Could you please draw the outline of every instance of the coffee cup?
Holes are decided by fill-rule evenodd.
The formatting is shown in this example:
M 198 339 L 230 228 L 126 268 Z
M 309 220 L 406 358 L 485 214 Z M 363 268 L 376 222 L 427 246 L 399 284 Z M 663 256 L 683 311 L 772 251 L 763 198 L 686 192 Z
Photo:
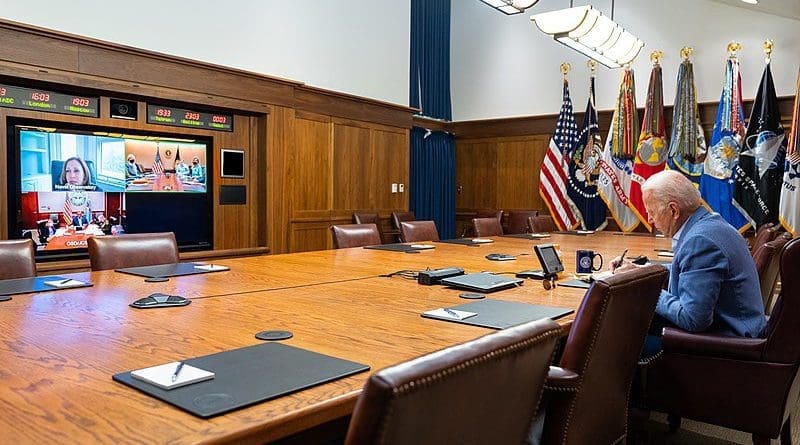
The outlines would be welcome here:
M 603 259 L 602 255 L 591 250 L 576 250 L 576 273 L 581 274 L 589 274 L 595 271 L 601 270 L 603 263 Z M 595 258 L 599 257 L 600 261 L 599 265 L 595 267 Z

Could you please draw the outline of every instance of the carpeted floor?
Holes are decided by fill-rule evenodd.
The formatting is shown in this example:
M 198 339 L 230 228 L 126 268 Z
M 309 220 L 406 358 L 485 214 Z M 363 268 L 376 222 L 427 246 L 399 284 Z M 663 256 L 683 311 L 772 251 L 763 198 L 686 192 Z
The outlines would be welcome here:
M 747 445 L 752 444 L 751 435 L 745 433 L 694 421 L 683 419 L 680 430 L 673 434 L 668 433 L 666 415 L 658 413 L 652 413 L 651 418 L 647 425 L 648 444 L 653 445 L 729 445 L 738 444 Z M 800 426 L 797 421 L 793 421 L 792 430 L 792 443 L 800 445 Z M 792 416 L 793 420 L 798 418 L 799 411 L 795 411 Z M 779 444 L 779 440 L 775 439 L 771 444 Z

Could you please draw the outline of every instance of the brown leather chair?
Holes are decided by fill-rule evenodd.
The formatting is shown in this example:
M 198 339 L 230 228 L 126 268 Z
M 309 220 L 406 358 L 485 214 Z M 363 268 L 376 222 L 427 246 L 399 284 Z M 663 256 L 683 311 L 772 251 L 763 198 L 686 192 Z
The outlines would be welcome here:
M 434 241 L 438 241 L 439 239 L 438 231 L 434 221 L 405 221 L 400 223 L 400 238 L 401 242 Z
M 526 438 L 542 392 L 542 386 L 560 329 L 553 321 L 546 319 L 527 323 L 503 330 L 381 370 L 370 376 L 356 404 L 345 442 L 346 445 L 399 444 L 431 445 L 454 444 L 523 444 Z
M 509 212 L 507 226 L 504 233 L 511 234 L 519 234 L 528 233 L 528 218 L 532 216 L 538 216 L 538 210 L 521 210 L 517 211 L 513 211 Z
M 87 241 L 92 271 L 175 263 L 179 263 L 179 254 L 175 236 L 171 231 L 162 233 L 151 233 L 129 234 L 118 236 L 89 237 Z
M 23 240 L 10 240 L 0 241 L 0 279 L 5 279 L 28 278 L 36 276 L 36 271 L 34 243 L 30 238 Z
M 482 237 L 503 235 L 502 227 L 500 223 L 500 220 L 495 217 L 491 217 L 487 218 L 476 218 L 472 219 L 475 236 Z
M 783 233 L 773 240 L 755 248 L 753 253 L 753 257 L 759 277 L 762 298 L 764 303 L 765 313 L 770 313 L 770 309 L 775 289 L 779 276 L 779 267 L 780 253 L 784 245 L 791 239 L 791 235 L 787 233 Z
M 391 217 L 392 215 L 392 222 L 394 228 L 399 230 L 402 222 L 407 221 L 415 221 L 416 219 L 414 212 L 408 211 L 410 212 L 392 212 Z
M 479 209 L 475 211 L 475 218 L 496 218 L 501 225 L 501 231 L 502 229 L 502 220 L 504 212 L 503 210 L 489 209 Z M 460 237 L 471 237 L 476 236 L 474 224 L 472 225 L 466 224 Z
M 539 215 L 537 216 L 533 216 L 528 218 L 528 229 L 530 233 L 549 233 L 554 232 L 558 230 L 554 222 L 552 217 L 548 215 Z
M 800 342 L 797 337 L 800 315 L 800 239 L 793 239 L 784 246 L 779 259 L 782 288 L 767 324 L 765 338 L 745 338 L 706 333 L 691 333 L 675 328 L 664 328 L 661 355 L 645 367 L 645 394 L 642 402 L 649 409 L 668 413 L 673 420 L 683 417 L 750 433 L 754 444 L 768 444 L 770 438 L 780 438 L 782 445 L 791 444 L 791 427 L 790 414 L 795 410 L 800 392 L 800 381 L 798 374 L 800 367 Z M 679 422 L 672 420 L 673 428 Z
M 667 278 L 667 269 L 656 264 L 613 275 L 606 279 L 595 282 L 587 292 L 579 308 L 565 345 L 558 367 L 552 367 L 545 385 L 545 396 L 549 399 L 546 408 L 542 444 L 611 444 L 621 442 L 627 433 L 627 407 L 632 381 L 661 289 Z
M 374 224 L 378 225 L 379 221 L 379 215 L 376 213 L 362 213 L 356 212 L 358 213 L 353 213 L 353 224 Z
M 334 247 L 338 249 L 343 248 L 359 247 L 373 245 L 377 245 L 381 244 L 381 238 L 376 224 L 351 224 L 347 225 L 337 225 L 331 226 L 331 230 L 333 238 Z
M 779 234 L 781 230 L 781 226 L 776 226 L 772 223 L 766 223 L 757 230 L 750 249 L 753 255 L 757 249 L 764 244 L 775 239 Z

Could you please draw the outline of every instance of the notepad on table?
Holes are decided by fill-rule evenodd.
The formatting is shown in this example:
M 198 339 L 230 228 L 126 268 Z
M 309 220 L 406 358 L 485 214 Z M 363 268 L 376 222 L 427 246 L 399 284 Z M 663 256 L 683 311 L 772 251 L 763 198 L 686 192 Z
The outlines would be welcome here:
M 59 280 L 54 280 L 44 281 L 44 284 L 54 287 L 59 288 L 82 287 L 87 284 L 79 280 L 71 279 L 61 279 Z
M 477 313 L 473 312 L 464 311 L 453 309 L 441 308 L 425 312 L 424 314 L 443 318 L 457 320 L 463 320 L 477 315 Z
M 470 240 L 474 243 L 482 244 L 483 243 L 490 243 L 495 242 L 491 239 L 485 238 L 474 238 Z
M 674 257 L 674 252 L 670 251 L 659 251 L 657 255 L 659 256 L 668 257 Z
M 415 249 L 432 249 L 436 247 L 434 245 L 422 244 L 412 244 L 409 246 Z
M 173 382 L 173 377 L 180 362 L 172 362 L 166 364 L 135 370 L 130 373 L 132 377 L 159 387 L 168 390 L 215 378 L 215 373 L 198 368 L 185 364 L 181 368 L 177 376 Z
M 229 270 L 229 267 L 220 265 L 209 264 L 206 264 L 202 265 L 196 265 L 194 266 L 196 269 L 208 271 L 220 271 Z

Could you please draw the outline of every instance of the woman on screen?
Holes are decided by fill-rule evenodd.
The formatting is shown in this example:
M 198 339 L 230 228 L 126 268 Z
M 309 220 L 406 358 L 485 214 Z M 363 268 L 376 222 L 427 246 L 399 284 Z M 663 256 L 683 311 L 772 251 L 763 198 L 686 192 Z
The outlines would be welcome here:
M 70 185 L 85 189 L 89 189 L 91 176 L 89 169 L 85 161 L 78 157 L 70 157 L 63 163 L 62 170 L 59 181 L 60 186 Z M 97 189 L 95 187 L 91 187 L 92 191 Z

